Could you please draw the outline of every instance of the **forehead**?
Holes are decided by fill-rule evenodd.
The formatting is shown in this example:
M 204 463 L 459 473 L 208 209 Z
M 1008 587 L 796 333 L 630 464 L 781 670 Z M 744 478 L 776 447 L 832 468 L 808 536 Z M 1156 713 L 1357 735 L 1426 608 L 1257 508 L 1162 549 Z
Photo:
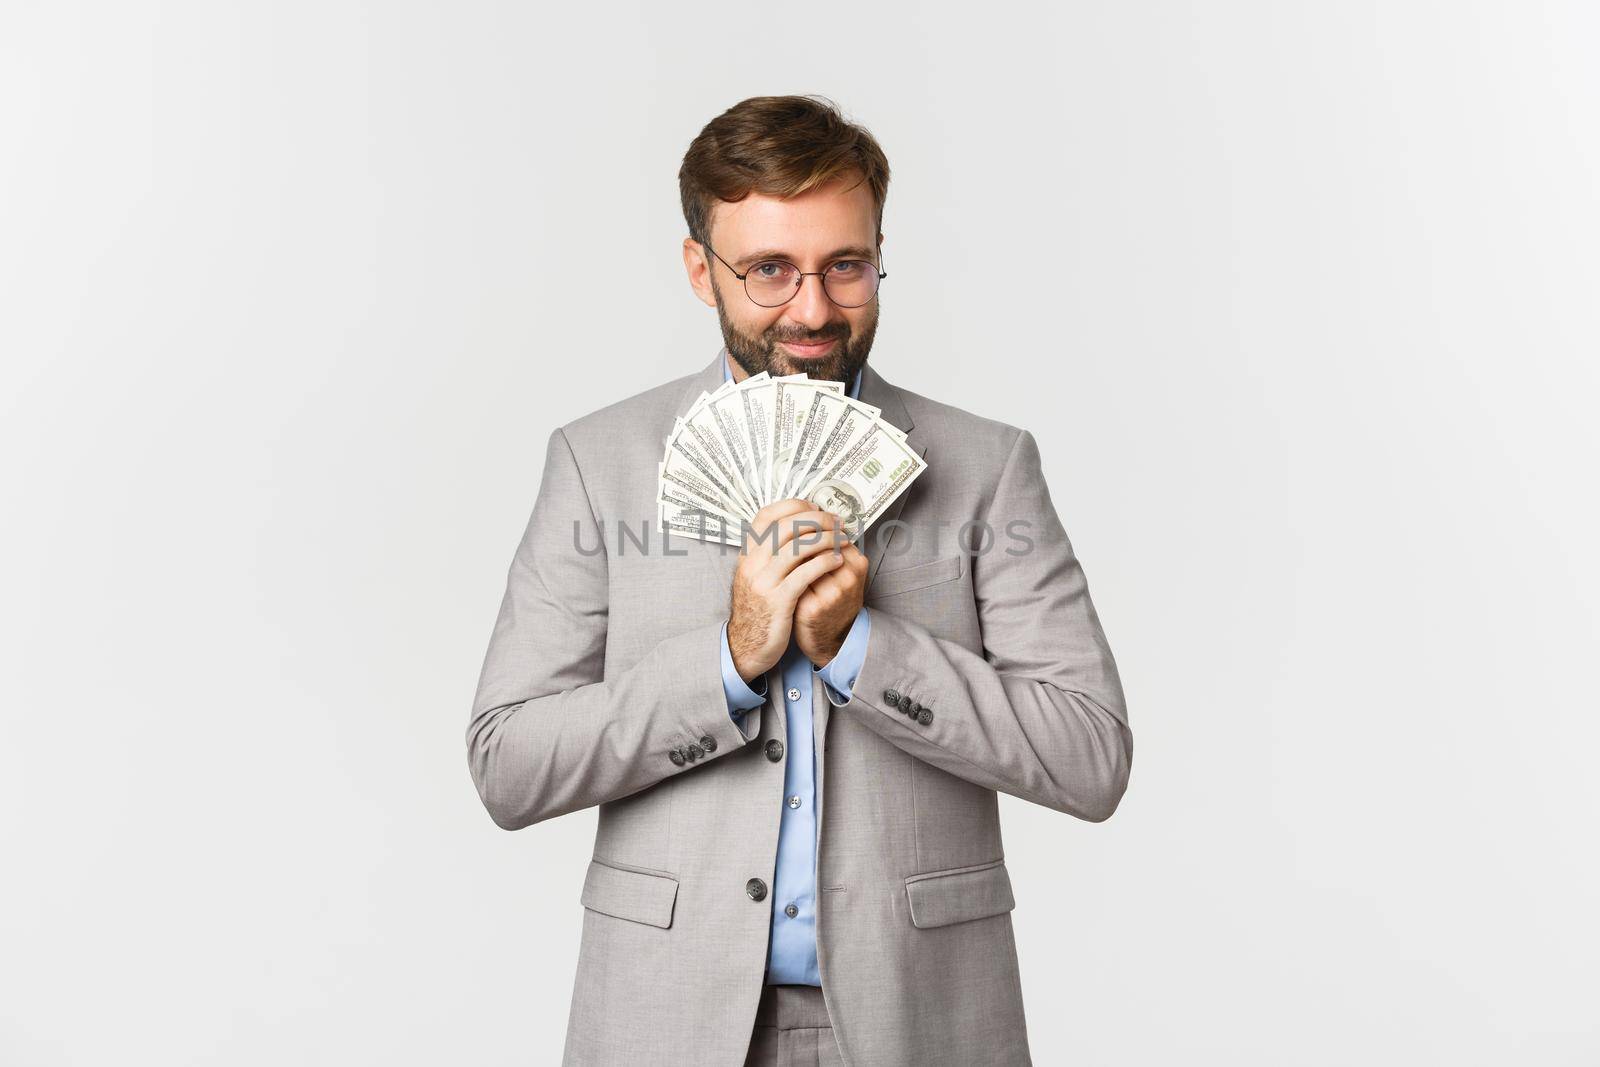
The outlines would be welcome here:
M 711 243 L 722 256 L 731 259 L 759 247 L 785 250 L 800 258 L 824 255 L 841 246 L 855 244 L 870 248 L 876 245 L 875 209 L 870 184 L 852 177 L 832 181 L 786 200 L 754 192 L 739 202 L 716 201 L 709 226 Z

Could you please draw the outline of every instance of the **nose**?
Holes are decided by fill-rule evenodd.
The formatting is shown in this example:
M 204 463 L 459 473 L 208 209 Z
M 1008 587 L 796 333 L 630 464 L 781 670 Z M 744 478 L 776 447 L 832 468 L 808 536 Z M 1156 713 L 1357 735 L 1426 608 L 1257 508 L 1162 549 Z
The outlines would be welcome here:
M 828 324 L 834 317 L 837 309 L 825 291 L 821 277 L 817 275 L 807 275 L 801 279 L 802 283 L 799 291 L 788 304 L 789 317 L 809 330 L 818 331 Z

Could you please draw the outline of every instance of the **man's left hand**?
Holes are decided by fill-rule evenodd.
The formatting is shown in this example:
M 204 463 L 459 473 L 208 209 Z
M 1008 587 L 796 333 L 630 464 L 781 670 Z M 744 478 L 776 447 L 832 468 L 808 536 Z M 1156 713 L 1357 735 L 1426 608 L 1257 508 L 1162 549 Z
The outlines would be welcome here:
M 844 564 L 821 575 L 810 584 L 797 601 L 794 615 L 793 634 L 797 644 L 814 666 L 821 669 L 837 655 L 863 604 L 868 560 L 855 544 L 845 541 L 840 546 Z

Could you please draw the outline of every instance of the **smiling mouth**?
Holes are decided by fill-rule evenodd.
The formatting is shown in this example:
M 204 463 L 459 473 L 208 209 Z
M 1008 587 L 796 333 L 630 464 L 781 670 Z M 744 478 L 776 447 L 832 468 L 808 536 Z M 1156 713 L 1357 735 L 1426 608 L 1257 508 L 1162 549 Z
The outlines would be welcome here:
M 818 343 L 807 344 L 792 342 L 780 342 L 784 348 L 794 355 L 805 357 L 815 357 L 829 352 L 838 343 L 836 338 Z

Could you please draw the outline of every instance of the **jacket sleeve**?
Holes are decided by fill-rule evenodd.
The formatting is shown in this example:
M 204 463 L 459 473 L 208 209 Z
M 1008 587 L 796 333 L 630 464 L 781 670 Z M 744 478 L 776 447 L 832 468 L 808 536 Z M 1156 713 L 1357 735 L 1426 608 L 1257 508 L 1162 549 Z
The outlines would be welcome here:
M 972 555 L 972 578 L 982 636 L 983 655 L 932 634 L 918 622 L 873 607 L 865 656 L 846 708 L 879 735 L 914 756 L 966 780 L 1097 823 L 1111 816 L 1126 789 L 1132 760 L 1132 736 L 1118 671 L 1091 599 L 1084 574 L 1050 500 L 1035 439 L 1025 429 L 1018 434 L 997 485 L 989 514 L 990 550 Z
M 760 729 L 747 732 L 730 715 L 720 668 L 721 622 L 670 633 L 628 669 L 603 677 L 609 605 L 605 541 L 565 434 L 558 428 L 549 437 L 542 480 L 527 527 L 510 565 L 506 588 L 482 668 L 466 734 L 469 769 L 480 798 L 496 825 L 511 830 L 628 795 L 722 757 L 755 739 Z

